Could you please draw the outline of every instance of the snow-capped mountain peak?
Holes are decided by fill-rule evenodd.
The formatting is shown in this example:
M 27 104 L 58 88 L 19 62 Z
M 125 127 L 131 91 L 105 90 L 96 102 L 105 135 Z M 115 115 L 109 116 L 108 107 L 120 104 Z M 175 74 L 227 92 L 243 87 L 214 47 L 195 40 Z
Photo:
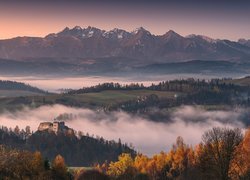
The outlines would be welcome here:
M 0 58 L 6 58 L 6 57 L 15 59 L 36 58 L 43 58 L 45 55 L 49 58 L 73 58 L 77 57 L 81 58 L 112 57 L 122 57 L 132 59 L 137 59 L 141 62 L 155 60 L 164 62 L 175 61 L 182 61 L 190 59 L 228 60 L 232 61 L 250 59 L 250 42 L 247 40 L 241 40 L 238 42 L 227 40 L 216 40 L 205 36 L 197 35 L 191 35 L 187 37 L 183 37 L 172 30 L 168 31 L 166 34 L 157 36 L 152 34 L 143 28 L 142 27 L 138 28 L 133 32 L 128 32 L 124 30 L 116 28 L 109 31 L 105 31 L 91 26 L 84 28 L 78 26 L 71 28 L 67 27 L 60 32 L 51 34 L 44 38 L 36 37 L 20 37 L 1 41 Z
M 81 30 L 83 29 L 79 26 L 76 26 L 72 29 L 75 30 Z
M 127 37 L 131 34 L 129 33 L 124 30 L 116 28 L 113 29 L 109 31 L 104 31 L 102 35 L 103 37 L 115 39 L 122 39 Z
M 141 32 L 148 34 L 152 34 L 151 33 L 142 27 L 138 27 L 140 28 L 137 28 L 130 33 L 135 34 L 137 34 Z

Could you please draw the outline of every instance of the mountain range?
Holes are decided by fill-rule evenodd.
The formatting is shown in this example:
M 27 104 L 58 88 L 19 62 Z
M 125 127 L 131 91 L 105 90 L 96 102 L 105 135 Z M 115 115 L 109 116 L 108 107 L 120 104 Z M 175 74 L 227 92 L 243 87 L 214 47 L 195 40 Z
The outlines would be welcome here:
M 153 64 L 180 63 L 196 60 L 207 61 L 226 61 L 232 63 L 250 63 L 250 40 L 241 39 L 237 42 L 228 40 L 214 39 L 200 35 L 191 35 L 184 37 L 171 30 L 162 35 L 155 35 L 141 27 L 131 32 L 116 28 L 110 31 L 103 30 L 93 27 L 81 28 L 79 25 L 71 29 L 67 27 L 60 32 L 49 34 L 43 38 L 39 37 L 17 37 L 12 39 L 0 40 L 0 64 L 6 64 L 2 70 L 8 70 L 10 66 L 15 69 L 13 64 L 19 64 L 19 67 L 24 65 L 26 69 L 33 67 L 39 71 L 39 67 L 43 66 L 43 70 L 47 68 L 51 71 L 71 71 L 81 73 L 85 72 L 108 71 L 113 69 L 120 70 L 127 70 L 136 67 L 148 66 Z M 20 72 L 26 70 L 21 70 L 17 68 Z

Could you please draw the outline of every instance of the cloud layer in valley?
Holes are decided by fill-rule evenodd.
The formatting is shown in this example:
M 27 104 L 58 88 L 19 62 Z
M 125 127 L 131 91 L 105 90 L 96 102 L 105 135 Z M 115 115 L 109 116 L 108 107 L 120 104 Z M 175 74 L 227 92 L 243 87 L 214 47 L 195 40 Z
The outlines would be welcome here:
M 14 113 L 6 112 L 0 115 L 0 125 L 14 128 L 17 124 L 21 128 L 25 128 L 28 124 L 32 130 L 36 131 L 40 122 L 49 121 L 53 121 L 54 118 L 63 113 L 71 113 L 74 115 L 74 119 L 66 122 L 67 125 L 78 131 L 82 131 L 91 135 L 93 134 L 104 137 L 105 139 L 112 140 L 117 140 L 121 138 L 123 142 L 132 143 L 138 151 L 149 155 L 170 149 L 175 141 L 177 136 L 182 136 L 187 144 L 195 145 L 201 141 L 201 137 L 204 132 L 205 131 L 213 127 L 235 127 L 244 128 L 244 124 L 242 122 L 242 116 L 246 113 L 245 110 L 231 111 L 207 111 L 198 107 L 186 106 L 181 107 L 172 112 L 170 116 L 170 121 L 168 123 L 160 122 L 154 122 L 150 120 L 123 112 L 112 112 L 108 113 L 102 112 L 98 112 L 87 109 L 73 108 L 60 105 L 55 105 L 51 106 L 43 106 L 36 109 L 32 109 L 26 108 L 21 111 L 18 111 Z

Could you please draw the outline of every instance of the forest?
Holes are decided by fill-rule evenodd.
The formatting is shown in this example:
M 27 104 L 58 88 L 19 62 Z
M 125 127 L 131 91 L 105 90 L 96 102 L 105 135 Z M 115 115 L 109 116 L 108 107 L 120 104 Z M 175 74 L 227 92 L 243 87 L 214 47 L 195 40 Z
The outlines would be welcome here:
M 191 146 L 185 143 L 182 137 L 177 137 L 176 142 L 168 152 L 161 152 L 150 157 L 139 153 L 135 154 L 127 153 L 121 153 L 116 161 L 106 161 L 103 163 L 97 163 L 89 168 L 70 168 L 65 161 L 64 157 L 60 154 L 56 155 L 54 159 L 49 160 L 38 151 L 32 152 L 24 150 L 19 150 L 1 145 L 0 150 L 0 179 L 62 179 L 69 180 L 67 179 L 88 180 L 93 179 L 98 180 L 113 179 L 126 180 L 130 179 L 135 180 L 156 180 L 177 179 L 194 180 L 202 179 L 225 180 L 234 179 L 238 180 L 250 178 L 250 129 L 247 129 L 243 134 L 243 130 L 238 128 L 233 129 L 216 127 L 205 132 L 201 137 L 202 141 L 195 146 Z
M 138 84 L 138 83 L 122 85 L 118 83 L 105 83 L 90 87 L 70 91 L 65 94 L 65 98 L 68 94 L 72 96 L 83 95 L 88 96 L 88 94 L 107 92 L 109 91 L 113 93 L 118 92 L 123 92 L 128 94 L 134 92 L 148 92 L 148 94 L 142 93 L 137 96 L 137 97 L 117 102 L 112 101 L 112 102 L 100 105 L 106 111 L 122 110 L 128 112 L 132 112 L 147 113 L 148 109 L 152 107 L 162 109 L 177 107 L 183 105 L 216 105 L 239 106 L 248 107 L 250 104 L 250 95 L 249 86 L 244 86 L 225 81 L 228 79 L 212 79 L 208 81 L 190 78 L 185 80 L 178 80 L 164 81 L 157 84 L 153 84 L 147 87 L 142 84 Z M 60 101 L 61 103 L 65 103 L 67 106 L 69 101 Z M 97 105 L 93 100 L 92 105 Z M 163 94 L 160 93 L 167 93 Z M 174 94 L 171 96 L 169 95 Z
M 36 87 L 34 87 L 24 83 L 13 81 L 0 80 L 0 90 L 20 90 L 34 92 L 44 94 L 48 93 L 47 92 Z
M 186 92 L 190 92 L 204 90 L 212 90 L 216 88 L 219 90 L 245 90 L 248 88 L 242 86 L 236 85 L 232 83 L 227 83 L 225 80 L 227 79 L 215 79 L 207 80 L 207 81 L 203 79 L 202 80 L 198 79 L 191 78 L 187 79 L 181 79 L 177 80 L 163 81 L 157 84 L 152 84 L 147 87 L 143 85 L 145 84 L 134 83 L 122 85 L 123 84 L 116 83 L 110 82 L 112 83 L 104 83 L 89 87 L 83 88 L 76 90 L 71 90 L 66 93 L 71 94 L 77 94 L 94 92 L 98 92 L 106 90 L 131 90 L 146 89 L 150 90 L 169 91 Z
M 151 108 L 168 109 L 184 105 L 193 105 L 210 106 L 212 105 L 218 107 L 225 106 L 233 108 L 234 106 L 249 107 L 250 103 L 250 94 L 249 85 L 241 85 L 226 79 L 220 79 L 202 80 L 190 78 L 189 79 L 165 81 L 147 86 L 136 83 L 123 85 L 118 83 L 105 83 L 94 86 L 82 88 L 77 90 L 70 90 L 60 94 L 49 94 L 24 96 L 12 97 L 5 97 L 1 98 L 0 107 L 0 112 L 7 110 L 12 111 L 19 110 L 26 106 L 33 108 L 39 107 L 45 105 L 61 104 L 66 106 L 86 108 L 95 110 L 114 111 L 120 110 L 132 113 L 138 113 L 147 114 Z M 7 88 L 13 83 L 6 83 L 10 85 L 4 87 Z
M 29 126 L 26 127 L 25 130 L 21 129 L 17 126 L 13 129 L 2 126 L 0 129 L 0 144 L 3 145 L 20 150 L 25 150 L 33 152 L 38 151 L 49 160 L 51 160 L 55 158 L 58 153 L 63 156 L 67 164 L 71 166 L 92 166 L 96 163 L 101 163 L 107 161 L 112 161 L 116 160 L 118 156 L 122 153 L 129 153 L 133 155 L 137 154 L 127 143 L 123 144 L 119 138 L 117 143 L 115 140 L 109 141 L 101 137 L 95 137 L 87 133 L 85 134 L 81 131 L 70 133 L 63 132 L 56 134 L 54 132 L 42 131 L 37 131 L 32 133 Z

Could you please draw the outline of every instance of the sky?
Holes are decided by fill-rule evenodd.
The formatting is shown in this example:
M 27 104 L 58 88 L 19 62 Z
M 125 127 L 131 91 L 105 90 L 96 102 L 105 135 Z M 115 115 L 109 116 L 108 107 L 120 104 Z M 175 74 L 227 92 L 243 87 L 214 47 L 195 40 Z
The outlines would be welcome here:
M 196 34 L 205 35 L 214 38 L 236 40 L 240 38 L 250 39 L 250 1 L 240 0 L 211 0 L 207 1 L 203 0 L 41 0 L 0 0 L 0 39 L 5 39 L 20 36 L 36 36 L 43 37 L 50 33 L 55 33 L 60 31 L 66 27 L 72 28 L 77 25 L 84 27 L 93 26 L 105 30 L 110 30 L 114 28 L 119 28 L 131 31 L 138 27 L 143 27 L 148 30 L 153 34 L 160 35 L 165 33 L 169 30 L 173 30 L 178 33 L 184 36 L 191 34 Z

